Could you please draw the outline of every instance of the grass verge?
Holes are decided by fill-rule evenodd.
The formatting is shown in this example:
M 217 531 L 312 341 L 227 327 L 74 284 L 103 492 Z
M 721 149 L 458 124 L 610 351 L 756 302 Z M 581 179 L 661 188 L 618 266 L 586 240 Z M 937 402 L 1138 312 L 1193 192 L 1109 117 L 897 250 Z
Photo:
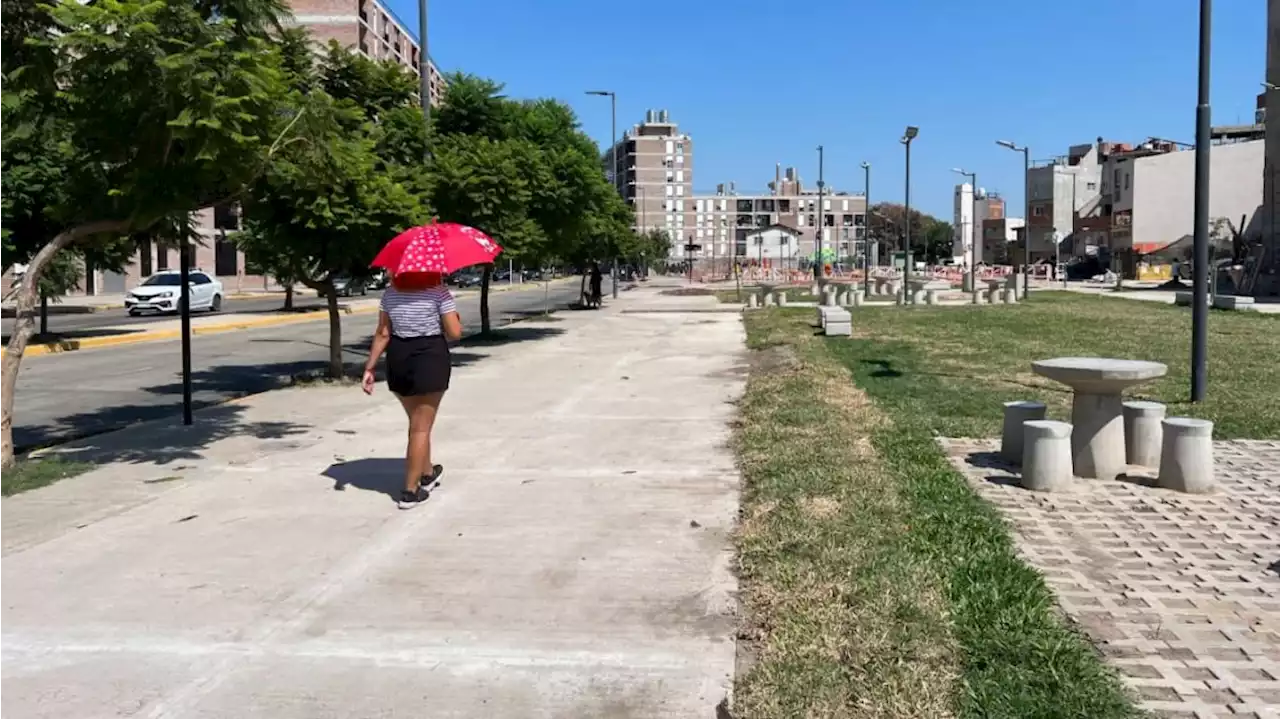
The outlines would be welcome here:
M 748 340 L 756 358 L 743 402 L 738 445 L 745 481 L 740 545 L 746 630 L 744 644 L 757 658 L 739 677 L 734 709 L 738 716 L 889 717 L 1124 717 L 1138 714 L 1117 680 L 1086 640 L 1059 619 L 1052 595 L 1039 575 L 1019 559 L 1001 516 L 971 490 L 934 444 L 930 421 L 914 417 L 902 393 L 885 389 L 907 373 L 867 361 L 881 349 L 869 340 L 824 340 L 809 326 L 811 311 L 772 311 L 747 314 Z M 874 378 L 874 389 L 861 389 Z
M 54 483 L 61 480 L 79 475 L 93 468 L 93 464 L 73 461 L 55 457 L 29 459 L 29 458 L 19 459 L 13 468 L 4 472 L 0 484 L 0 494 L 7 497 Z

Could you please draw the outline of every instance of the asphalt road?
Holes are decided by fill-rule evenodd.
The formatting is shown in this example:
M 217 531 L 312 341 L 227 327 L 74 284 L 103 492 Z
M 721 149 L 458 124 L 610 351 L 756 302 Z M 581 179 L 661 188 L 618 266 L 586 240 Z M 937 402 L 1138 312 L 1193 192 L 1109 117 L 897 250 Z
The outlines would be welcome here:
M 24 358 L 15 397 L 14 440 L 19 450 L 116 429 L 135 422 L 171 417 L 180 422 L 182 396 L 180 342 L 169 340 Z M 213 405 L 238 396 L 266 391 L 285 385 L 295 373 L 325 368 L 328 356 L 328 323 L 324 320 L 193 337 L 193 396 L 197 407 Z M 553 309 L 562 309 L 577 299 L 578 283 L 565 283 L 551 286 L 547 301 L 541 287 L 492 294 L 490 304 L 494 326 L 541 313 L 548 301 Z M 373 314 L 343 317 L 343 339 L 347 363 L 363 363 L 375 321 Z M 465 327 L 469 329 L 479 324 L 478 294 L 461 292 L 456 296 Z M 465 345 L 455 353 L 455 363 L 468 361 Z

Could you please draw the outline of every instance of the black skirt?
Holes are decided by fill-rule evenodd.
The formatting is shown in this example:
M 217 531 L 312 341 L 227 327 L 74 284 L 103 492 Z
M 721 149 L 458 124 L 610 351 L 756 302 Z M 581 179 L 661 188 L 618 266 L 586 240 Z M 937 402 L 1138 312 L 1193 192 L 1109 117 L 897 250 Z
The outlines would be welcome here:
M 442 335 L 403 338 L 393 335 L 386 352 L 387 380 L 390 391 L 399 396 L 419 396 L 447 391 L 451 376 L 451 361 L 449 345 Z

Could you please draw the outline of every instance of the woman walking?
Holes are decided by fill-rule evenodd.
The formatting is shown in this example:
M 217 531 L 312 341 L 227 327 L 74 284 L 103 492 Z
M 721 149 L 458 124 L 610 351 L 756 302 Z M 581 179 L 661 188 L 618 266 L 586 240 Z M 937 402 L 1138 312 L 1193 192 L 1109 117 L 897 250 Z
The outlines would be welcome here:
M 444 470 L 431 462 L 430 437 L 440 403 L 449 386 L 451 374 L 451 361 L 448 342 L 460 339 L 462 328 L 454 299 L 438 274 L 403 274 L 393 277 L 381 300 L 378 323 L 364 372 L 362 386 L 366 395 L 373 392 L 376 363 L 385 350 L 387 357 L 387 382 L 389 390 L 396 395 L 403 407 L 409 421 L 404 484 L 398 504 L 401 509 L 414 508 L 427 499 L 428 490 Z

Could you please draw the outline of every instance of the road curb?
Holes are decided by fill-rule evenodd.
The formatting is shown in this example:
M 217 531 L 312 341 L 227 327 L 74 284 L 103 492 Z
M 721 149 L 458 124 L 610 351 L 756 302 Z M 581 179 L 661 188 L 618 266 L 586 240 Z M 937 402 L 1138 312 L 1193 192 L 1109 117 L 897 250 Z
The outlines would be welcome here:
M 24 357 L 58 354 L 82 350 L 176 339 L 181 336 L 180 328 L 166 330 L 144 331 L 134 334 L 66 340 L 28 345 L 24 353 Z M 328 311 L 323 310 L 296 315 L 277 316 L 255 319 L 249 319 L 192 327 L 192 335 L 208 335 L 234 331 L 308 322 L 328 319 Z M 367 314 L 378 311 L 377 304 L 363 307 L 343 308 L 342 313 L 346 315 Z M 6 353 L 0 348 L 0 357 Z

